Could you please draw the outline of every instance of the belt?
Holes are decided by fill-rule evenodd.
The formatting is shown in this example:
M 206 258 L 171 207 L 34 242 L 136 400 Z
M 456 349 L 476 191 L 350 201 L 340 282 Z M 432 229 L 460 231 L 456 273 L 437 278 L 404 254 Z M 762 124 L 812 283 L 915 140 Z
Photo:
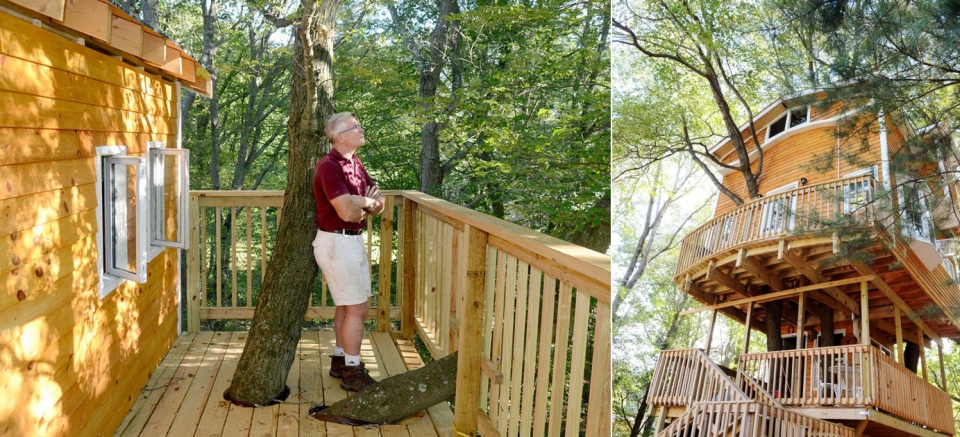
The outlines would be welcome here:
M 326 232 L 344 235 L 361 235 L 363 231 L 361 230 L 338 229 L 338 230 L 327 231 L 323 231 Z

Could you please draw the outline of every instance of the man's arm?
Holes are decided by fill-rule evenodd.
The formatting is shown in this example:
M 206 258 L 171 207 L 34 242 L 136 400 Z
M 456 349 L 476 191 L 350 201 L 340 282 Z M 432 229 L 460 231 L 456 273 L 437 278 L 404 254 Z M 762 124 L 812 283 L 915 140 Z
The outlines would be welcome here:
M 362 221 L 366 214 L 376 206 L 376 200 L 367 197 L 356 195 L 345 194 L 335 198 L 330 201 L 332 205 L 341 219 L 346 222 L 355 223 Z M 379 207 L 382 211 L 382 200 Z

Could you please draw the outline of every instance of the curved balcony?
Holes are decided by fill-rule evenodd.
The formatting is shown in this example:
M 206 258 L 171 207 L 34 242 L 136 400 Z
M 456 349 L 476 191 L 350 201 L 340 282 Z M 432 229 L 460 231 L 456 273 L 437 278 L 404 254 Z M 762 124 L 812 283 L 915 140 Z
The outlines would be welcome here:
M 700 226 L 683 238 L 675 275 L 678 279 L 704 262 L 725 254 L 732 254 L 741 248 L 758 246 L 766 242 L 777 241 L 786 237 L 793 239 L 829 228 L 838 217 L 845 216 L 857 223 L 870 224 L 875 219 L 876 205 L 872 201 L 875 191 L 875 179 L 870 174 L 834 180 L 823 183 L 801 187 L 771 196 L 755 199 Z

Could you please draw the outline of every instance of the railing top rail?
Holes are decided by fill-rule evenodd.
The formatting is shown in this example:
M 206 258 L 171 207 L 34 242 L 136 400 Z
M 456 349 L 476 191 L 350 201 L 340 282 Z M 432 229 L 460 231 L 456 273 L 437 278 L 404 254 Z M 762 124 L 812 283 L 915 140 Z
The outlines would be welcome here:
M 765 352 L 749 353 L 740 355 L 740 360 L 755 358 L 761 358 L 771 356 L 798 356 L 811 355 L 828 354 L 840 350 L 866 351 L 869 348 L 877 349 L 871 345 L 855 344 L 853 345 L 846 345 L 827 347 L 808 348 Z
M 481 230 L 490 236 L 491 244 L 514 253 L 522 253 L 528 255 L 525 260 L 533 265 L 554 265 L 566 276 L 559 279 L 572 282 L 579 290 L 596 298 L 601 302 L 609 305 L 611 301 L 610 291 L 611 279 L 610 256 L 564 241 L 498 218 L 487 215 L 417 191 L 403 191 L 399 193 L 405 198 L 417 203 L 419 208 L 428 209 L 451 219 Z
M 264 197 L 283 197 L 285 192 L 282 190 L 190 190 L 190 196 L 195 197 L 249 197 L 253 196 Z

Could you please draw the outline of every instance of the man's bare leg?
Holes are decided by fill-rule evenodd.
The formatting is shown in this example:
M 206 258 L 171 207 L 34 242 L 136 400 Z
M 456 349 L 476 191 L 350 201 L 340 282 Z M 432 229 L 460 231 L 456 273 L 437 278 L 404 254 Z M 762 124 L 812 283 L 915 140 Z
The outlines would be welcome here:
M 340 317 L 340 310 L 343 309 L 343 317 L 338 328 L 337 325 L 337 318 L 335 318 L 335 328 L 337 335 L 339 346 L 344 348 L 345 355 L 352 356 L 359 356 L 363 337 L 364 323 L 369 307 L 369 303 L 365 302 L 360 304 L 337 307 L 336 317 Z

